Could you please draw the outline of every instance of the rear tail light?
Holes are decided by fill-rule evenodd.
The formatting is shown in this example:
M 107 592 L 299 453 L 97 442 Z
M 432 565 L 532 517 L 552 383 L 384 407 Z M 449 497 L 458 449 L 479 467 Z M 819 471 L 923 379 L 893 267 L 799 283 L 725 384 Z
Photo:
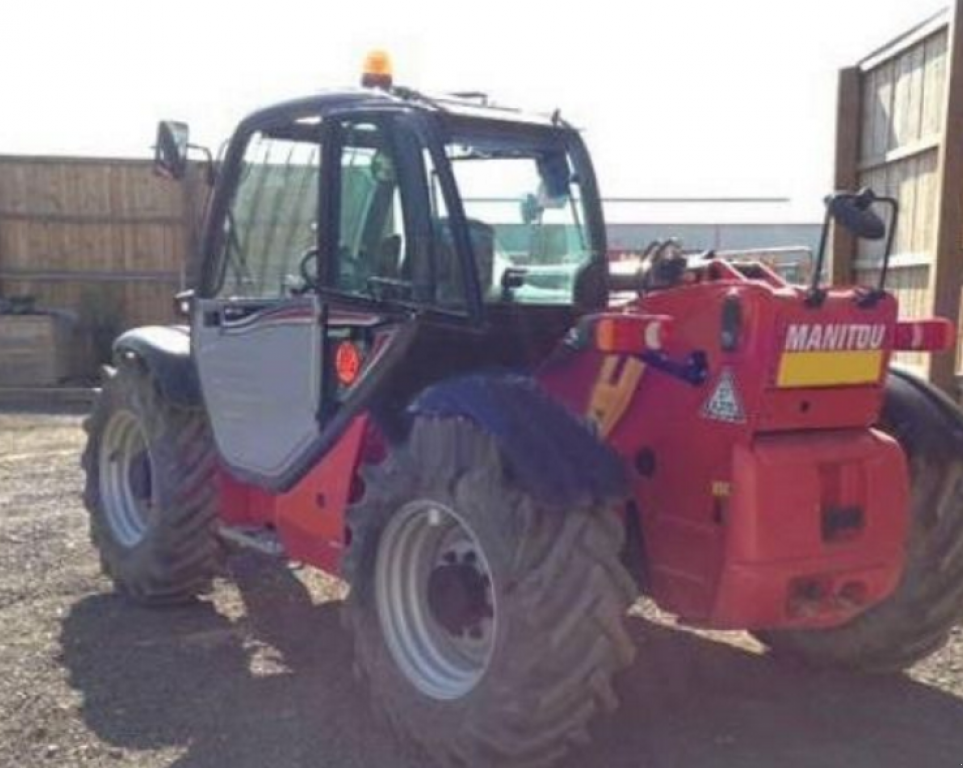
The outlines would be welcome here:
M 953 326 L 948 320 L 940 318 L 926 320 L 898 322 L 895 329 L 894 346 L 895 350 L 910 351 L 947 351 L 953 347 L 955 340 L 955 330 Z
M 612 354 L 635 354 L 646 350 L 662 352 L 669 338 L 672 321 L 670 317 L 658 315 L 626 314 L 597 315 L 587 319 L 590 340 L 594 347 L 602 352 Z

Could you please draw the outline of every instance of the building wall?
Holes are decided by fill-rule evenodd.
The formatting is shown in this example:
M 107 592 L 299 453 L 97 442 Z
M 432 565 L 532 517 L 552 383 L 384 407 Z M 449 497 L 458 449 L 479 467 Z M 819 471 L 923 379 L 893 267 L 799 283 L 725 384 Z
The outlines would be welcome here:
M 183 185 L 155 177 L 149 161 L 109 159 L 0 156 L 0 298 L 34 296 L 37 306 L 70 316 L 76 329 L 73 370 L 89 377 L 109 356 L 110 343 L 117 334 L 132 326 L 173 322 L 172 295 L 189 284 L 206 188 L 196 171 Z M 817 247 L 819 225 L 624 223 L 624 219 L 609 226 L 609 241 L 612 251 L 639 251 L 654 239 L 680 238 L 686 248 L 696 250 L 725 250 L 787 246 Z
M 38 307 L 66 312 L 75 320 L 78 370 L 85 374 L 103 358 L 111 336 L 124 329 L 144 324 L 172 321 L 172 294 L 185 285 L 188 260 L 195 236 L 197 178 L 184 185 L 167 182 L 154 176 L 149 162 L 129 160 L 0 156 L 0 297 L 33 296 Z
M 739 250 L 784 247 L 809 247 L 815 252 L 818 246 L 821 229 L 821 224 L 674 224 L 644 223 L 634 224 L 621 223 L 608 225 L 609 249 L 614 250 L 637 250 L 643 248 L 653 240 L 672 237 L 679 238 L 686 249 L 699 250 Z
M 953 81 L 963 52 L 955 19 L 960 11 L 952 9 L 927 20 L 840 73 L 836 181 L 838 188 L 867 188 L 898 199 L 900 210 L 888 287 L 898 295 L 903 316 L 922 317 L 939 314 L 959 323 L 960 291 L 963 286 L 963 234 L 959 213 L 963 188 L 963 129 L 960 120 L 962 82 Z M 878 278 L 883 242 L 857 242 L 840 230 L 834 241 L 834 272 L 838 280 L 852 277 L 865 282 Z M 900 362 L 916 366 L 953 395 L 958 394 L 954 375 L 960 358 L 958 349 L 955 356 L 899 355 Z

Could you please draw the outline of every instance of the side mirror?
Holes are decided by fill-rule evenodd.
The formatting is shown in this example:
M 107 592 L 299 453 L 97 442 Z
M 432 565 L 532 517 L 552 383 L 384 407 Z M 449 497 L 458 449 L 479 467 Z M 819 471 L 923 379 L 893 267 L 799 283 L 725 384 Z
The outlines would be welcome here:
M 866 302 L 874 302 L 884 292 L 899 214 L 899 202 L 895 197 L 876 195 L 869 187 L 857 192 L 838 192 L 826 198 L 826 212 L 817 256 L 807 301 L 814 306 L 819 306 L 827 293 L 820 286 L 829 238 L 830 226 L 834 222 L 859 238 L 870 240 L 886 240 L 881 261 L 878 286 L 867 295 Z M 880 204 L 889 207 L 889 225 L 875 210 Z
M 157 174 L 180 181 L 186 175 L 188 166 L 189 127 L 186 123 L 173 121 L 161 121 L 158 126 L 157 138 L 155 146 L 154 169 Z
M 536 195 L 529 193 L 522 197 L 520 204 L 520 215 L 524 224 L 529 225 L 537 222 L 542 213 L 542 208 Z
M 545 197 L 551 200 L 568 199 L 572 177 L 567 155 L 559 150 L 542 155 L 537 162 Z
M 837 195 L 830 198 L 828 202 L 829 212 L 835 222 L 859 238 L 870 240 L 881 240 L 886 236 L 887 227 L 882 217 L 874 210 L 873 206 L 877 199 L 874 193 L 867 188 L 855 195 Z

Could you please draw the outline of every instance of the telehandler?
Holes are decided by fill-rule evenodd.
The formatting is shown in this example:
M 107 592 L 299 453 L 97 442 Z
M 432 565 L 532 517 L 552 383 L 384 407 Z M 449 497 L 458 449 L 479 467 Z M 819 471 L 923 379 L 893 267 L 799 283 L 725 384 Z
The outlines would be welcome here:
M 199 256 L 203 267 L 193 290 L 177 297 L 186 325 L 132 329 L 115 340 L 115 359 L 90 417 L 83 463 L 93 541 L 117 590 L 144 604 L 190 601 L 210 586 L 228 541 L 322 569 L 351 584 L 343 615 L 353 634 L 357 669 L 390 723 L 441 765 L 546 766 L 586 740 L 593 717 L 618 705 L 612 679 L 636 653 L 624 624 L 626 609 L 642 594 L 690 626 L 749 630 L 775 652 L 816 664 L 878 673 L 904 668 L 938 649 L 963 611 L 963 417 L 955 404 L 920 377 L 890 364 L 896 350 L 943 351 L 953 345 L 953 327 L 944 320 L 899 320 L 896 298 L 884 288 L 898 205 L 867 190 L 829 197 L 823 242 L 808 285 L 793 285 L 761 263 L 662 251 L 628 272 L 609 274 L 602 206 L 590 156 L 579 133 L 563 120 L 495 106 L 479 95 L 431 96 L 394 84 L 385 56 L 372 56 L 361 88 L 327 92 L 260 110 L 240 123 L 218 166 Z M 826 286 L 822 280 L 828 231 L 835 225 L 886 244 L 874 285 Z M 176 180 L 188 173 L 189 131 L 182 123 L 164 122 L 158 132 L 156 167 Z

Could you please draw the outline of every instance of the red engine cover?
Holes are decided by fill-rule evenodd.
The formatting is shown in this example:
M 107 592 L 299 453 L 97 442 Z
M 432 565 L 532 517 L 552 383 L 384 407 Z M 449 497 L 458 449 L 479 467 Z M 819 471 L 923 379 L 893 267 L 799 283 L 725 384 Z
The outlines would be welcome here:
M 908 528 L 909 493 L 904 455 L 896 441 L 874 430 L 761 436 L 750 446 L 737 446 L 733 454 L 731 496 L 720 505 L 725 530 L 723 565 L 709 623 L 720 628 L 760 628 L 798 624 L 837 623 L 891 594 L 901 573 L 902 553 Z
M 544 368 L 542 384 L 577 412 L 590 415 L 624 459 L 631 474 L 654 598 L 661 606 L 698 625 L 751 628 L 839 623 L 891 592 L 900 575 L 906 530 L 907 474 L 900 446 L 870 428 L 878 417 L 898 309 L 889 295 L 874 303 L 860 302 L 854 290 L 831 290 L 820 303 L 806 301 L 805 292 L 775 279 L 746 279 L 726 266 L 713 276 L 710 263 L 699 282 L 648 295 L 623 310 L 672 317 L 672 331 L 665 352 L 677 362 L 696 351 L 704 353 L 709 373 L 705 383 L 693 385 L 654 366 L 587 350 Z

